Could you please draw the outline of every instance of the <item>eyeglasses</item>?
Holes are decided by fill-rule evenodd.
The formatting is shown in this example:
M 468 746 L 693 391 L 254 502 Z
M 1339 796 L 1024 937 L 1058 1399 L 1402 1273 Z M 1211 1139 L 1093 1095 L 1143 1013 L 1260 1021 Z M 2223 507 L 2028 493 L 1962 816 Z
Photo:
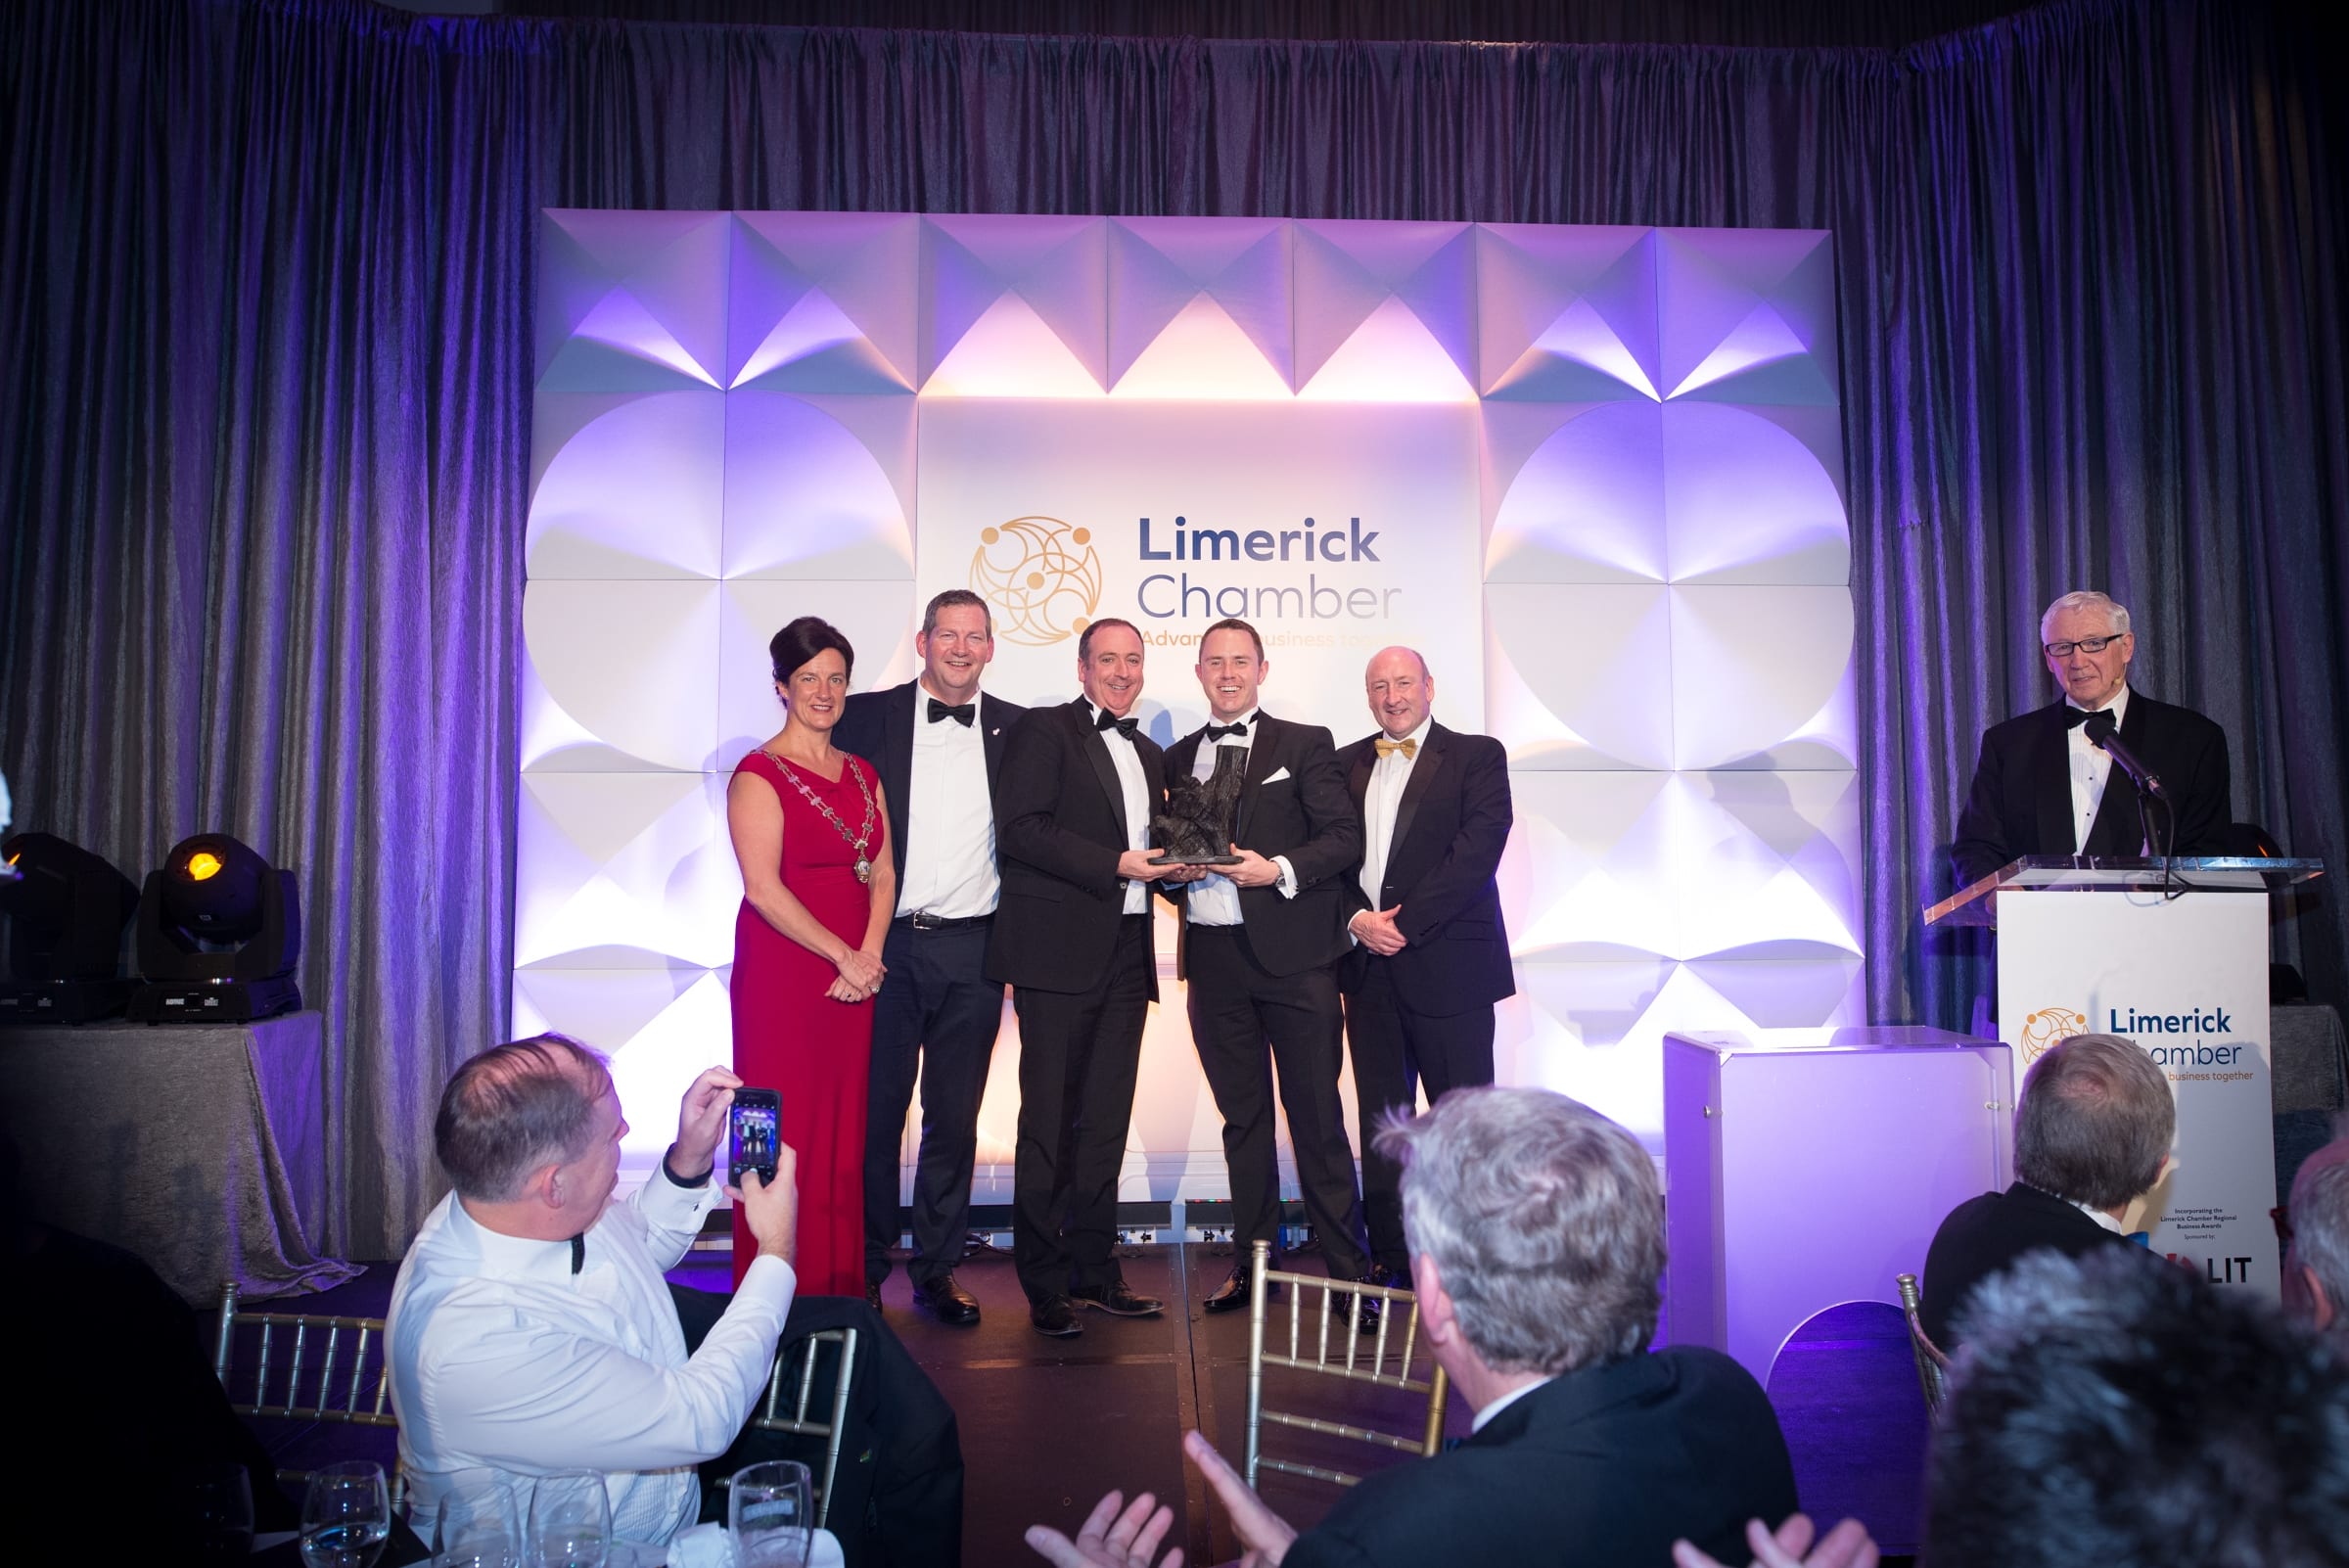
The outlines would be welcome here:
M 2043 645 L 2045 653 L 2050 657 L 2059 659 L 2068 657 L 2076 650 L 2094 655 L 2102 652 L 2107 646 L 2128 633 L 2115 633 L 2109 635 L 2073 640 L 2048 643 Z

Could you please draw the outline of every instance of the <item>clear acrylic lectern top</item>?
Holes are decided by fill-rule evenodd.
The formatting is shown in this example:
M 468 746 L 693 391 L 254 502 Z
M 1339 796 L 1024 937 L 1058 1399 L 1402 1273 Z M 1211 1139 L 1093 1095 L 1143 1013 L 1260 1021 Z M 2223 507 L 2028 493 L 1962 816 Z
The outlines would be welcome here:
M 2040 855 L 2020 857 L 1922 912 L 1925 925 L 1995 926 L 1997 893 L 2005 887 L 2038 891 L 2189 892 L 2248 893 L 2278 891 L 2324 874 L 2322 860 L 2259 857 L 2142 857 Z

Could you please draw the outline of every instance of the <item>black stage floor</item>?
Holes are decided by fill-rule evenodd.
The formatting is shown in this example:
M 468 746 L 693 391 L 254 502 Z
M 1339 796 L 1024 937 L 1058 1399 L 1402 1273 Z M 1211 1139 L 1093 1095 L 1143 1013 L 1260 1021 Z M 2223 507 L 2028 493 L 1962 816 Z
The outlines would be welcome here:
M 1180 1457 L 1180 1433 L 1197 1425 L 1237 1467 L 1245 1446 L 1247 1313 L 1207 1315 L 1196 1305 L 1231 1268 L 1229 1246 L 1193 1244 L 1124 1248 L 1124 1272 L 1134 1290 L 1181 1304 L 1160 1318 L 1122 1319 L 1085 1312 L 1082 1338 L 1048 1341 L 1032 1331 L 1008 1255 L 981 1251 L 963 1264 L 957 1276 L 984 1304 L 981 1324 L 948 1328 L 913 1307 L 901 1268 L 884 1286 L 885 1317 L 956 1409 L 966 1466 L 965 1564 L 975 1568 L 1039 1563 L 1021 1539 L 1035 1522 L 1074 1531 L 1105 1490 L 1150 1491 L 1175 1504 L 1179 1523 L 1170 1538 L 1193 1564 L 1225 1563 L 1239 1554 L 1226 1518 Z M 1926 1421 L 1897 1311 L 1862 1305 L 1822 1314 L 1781 1356 L 1771 1382 L 1807 1509 L 1827 1520 L 1857 1513 L 1891 1555 L 1914 1551 Z M 1315 1379 L 1308 1404 L 1326 1418 L 1408 1429 L 1416 1397 Z M 359 1279 L 332 1292 L 270 1304 L 275 1310 L 379 1316 L 387 1305 L 395 1265 L 377 1264 Z M 284 1464 L 307 1468 L 325 1452 L 373 1452 L 385 1435 L 343 1428 L 270 1435 Z M 1338 1494 L 1322 1483 L 1267 1473 L 1260 1489 L 1268 1503 L 1302 1529 L 1319 1519 Z M 1266 1443 L 1307 1444 L 1306 1457 L 1360 1472 L 1385 1462 L 1377 1450 L 1336 1440 L 1284 1434 Z M 697 1254 L 669 1276 L 680 1284 L 724 1291 L 730 1275 L 725 1253 Z M 1449 1437 L 1465 1436 L 1472 1414 L 1454 1394 L 1446 1422 Z M 1310 1255 L 1289 1263 L 1307 1273 L 1319 1268 Z

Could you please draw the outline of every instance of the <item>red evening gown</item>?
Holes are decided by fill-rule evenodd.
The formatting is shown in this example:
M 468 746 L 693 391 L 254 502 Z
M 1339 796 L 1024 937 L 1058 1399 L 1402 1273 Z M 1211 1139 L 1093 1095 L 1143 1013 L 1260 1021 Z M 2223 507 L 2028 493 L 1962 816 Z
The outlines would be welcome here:
M 779 1137 L 797 1153 L 799 1208 L 795 1264 L 799 1294 L 861 1296 L 864 1289 L 862 1174 L 873 1004 L 833 1001 L 825 992 L 839 973 L 832 963 L 776 930 L 745 899 L 738 912 L 731 989 L 734 1071 L 750 1085 L 775 1088 L 780 1098 Z M 870 889 L 854 876 L 855 849 L 762 752 L 753 751 L 735 769 L 756 774 L 773 788 L 784 812 L 781 882 L 826 929 L 854 947 L 864 941 L 870 910 Z M 865 797 L 851 769 L 861 770 L 865 790 L 878 791 L 870 766 L 845 753 L 841 777 L 829 782 L 807 767 L 792 769 L 855 834 L 864 822 Z M 757 1250 L 738 1206 L 734 1213 L 734 1278 L 738 1285 Z M 877 816 L 867 854 L 882 853 L 882 828 Z

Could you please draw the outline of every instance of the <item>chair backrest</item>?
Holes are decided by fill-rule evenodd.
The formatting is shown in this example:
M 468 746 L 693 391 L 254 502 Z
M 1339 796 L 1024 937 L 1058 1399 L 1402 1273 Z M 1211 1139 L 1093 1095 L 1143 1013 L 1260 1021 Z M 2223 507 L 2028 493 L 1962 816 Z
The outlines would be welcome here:
M 1902 1272 L 1897 1278 L 1917 1375 L 1929 1414 L 1938 1417 L 1944 1399 L 1945 1379 L 1950 1363 L 1945 1354 L 1932 1342 L 1921 1323 L 1919 1292 L 1916 1275 Z
M 397 1427 L 397 1418 L 389 1407 L 389 1379 L 384 1351 L 384 1318 L 240 1312 L 237 1284 L 233 1280 L 222 1287 L 214 1370 L 238 1414 Z M 258 1326 L 248 1400 L 231 1381 L 238 1327 Z
M 1303 1476 L 1350 1487 L 1361 1480 L 1356 1473 L 1263 1454 L 1261 1437 L 1266 1423 L 1350 1440 L 1427 1457 L 1440 1452 L 1449 1387 L 1447 1373 L 1418 1348 L 1419 1308 L 1410 1290 L 1269 1269 L 1269 1241 L 1253 1243 L 1245 1467 L 1247 1483 L 1256 1487 L 1260 1469 Z M 1424 1412 L 1415 1430 L 1405 1435 L 1265 1407 L 1264 1398 L 1266 1368 L 1277 1367 L 1426 1395 Z M 1285 1354 L 1266 1345 L 1269 1288 L 1276 1283 L 1290 1286 Z M 1384 1303 L 1376 1333 L 1365 1337 L 1359 1326 L 1359 1306 L 1366 1299 Z M 1398 1315 L 1405 1319 L 1400 1334 L 1394 1332 Z M 1414 1376 L 1413 1360 L 1420 1359 L 1423 1370 Z M 1316 1319 L 1310 1335 L 1305 1327 L 1308 1316 Z
M 824 1449 L 821 1464 L 811 1478 L 816 1527 L 826 1528 L 834 1482 L 844 1440 L 847 1412 L 856 1361 L 858 1331 L 851 1326 L 816 1331 L 779 1346 L 765 1395 L 750 1425 L 757 1429 L 823 1439 Z M 818 1405 L 819 1362 L 829 1360 L 836 1369 L 823 1402 Z

